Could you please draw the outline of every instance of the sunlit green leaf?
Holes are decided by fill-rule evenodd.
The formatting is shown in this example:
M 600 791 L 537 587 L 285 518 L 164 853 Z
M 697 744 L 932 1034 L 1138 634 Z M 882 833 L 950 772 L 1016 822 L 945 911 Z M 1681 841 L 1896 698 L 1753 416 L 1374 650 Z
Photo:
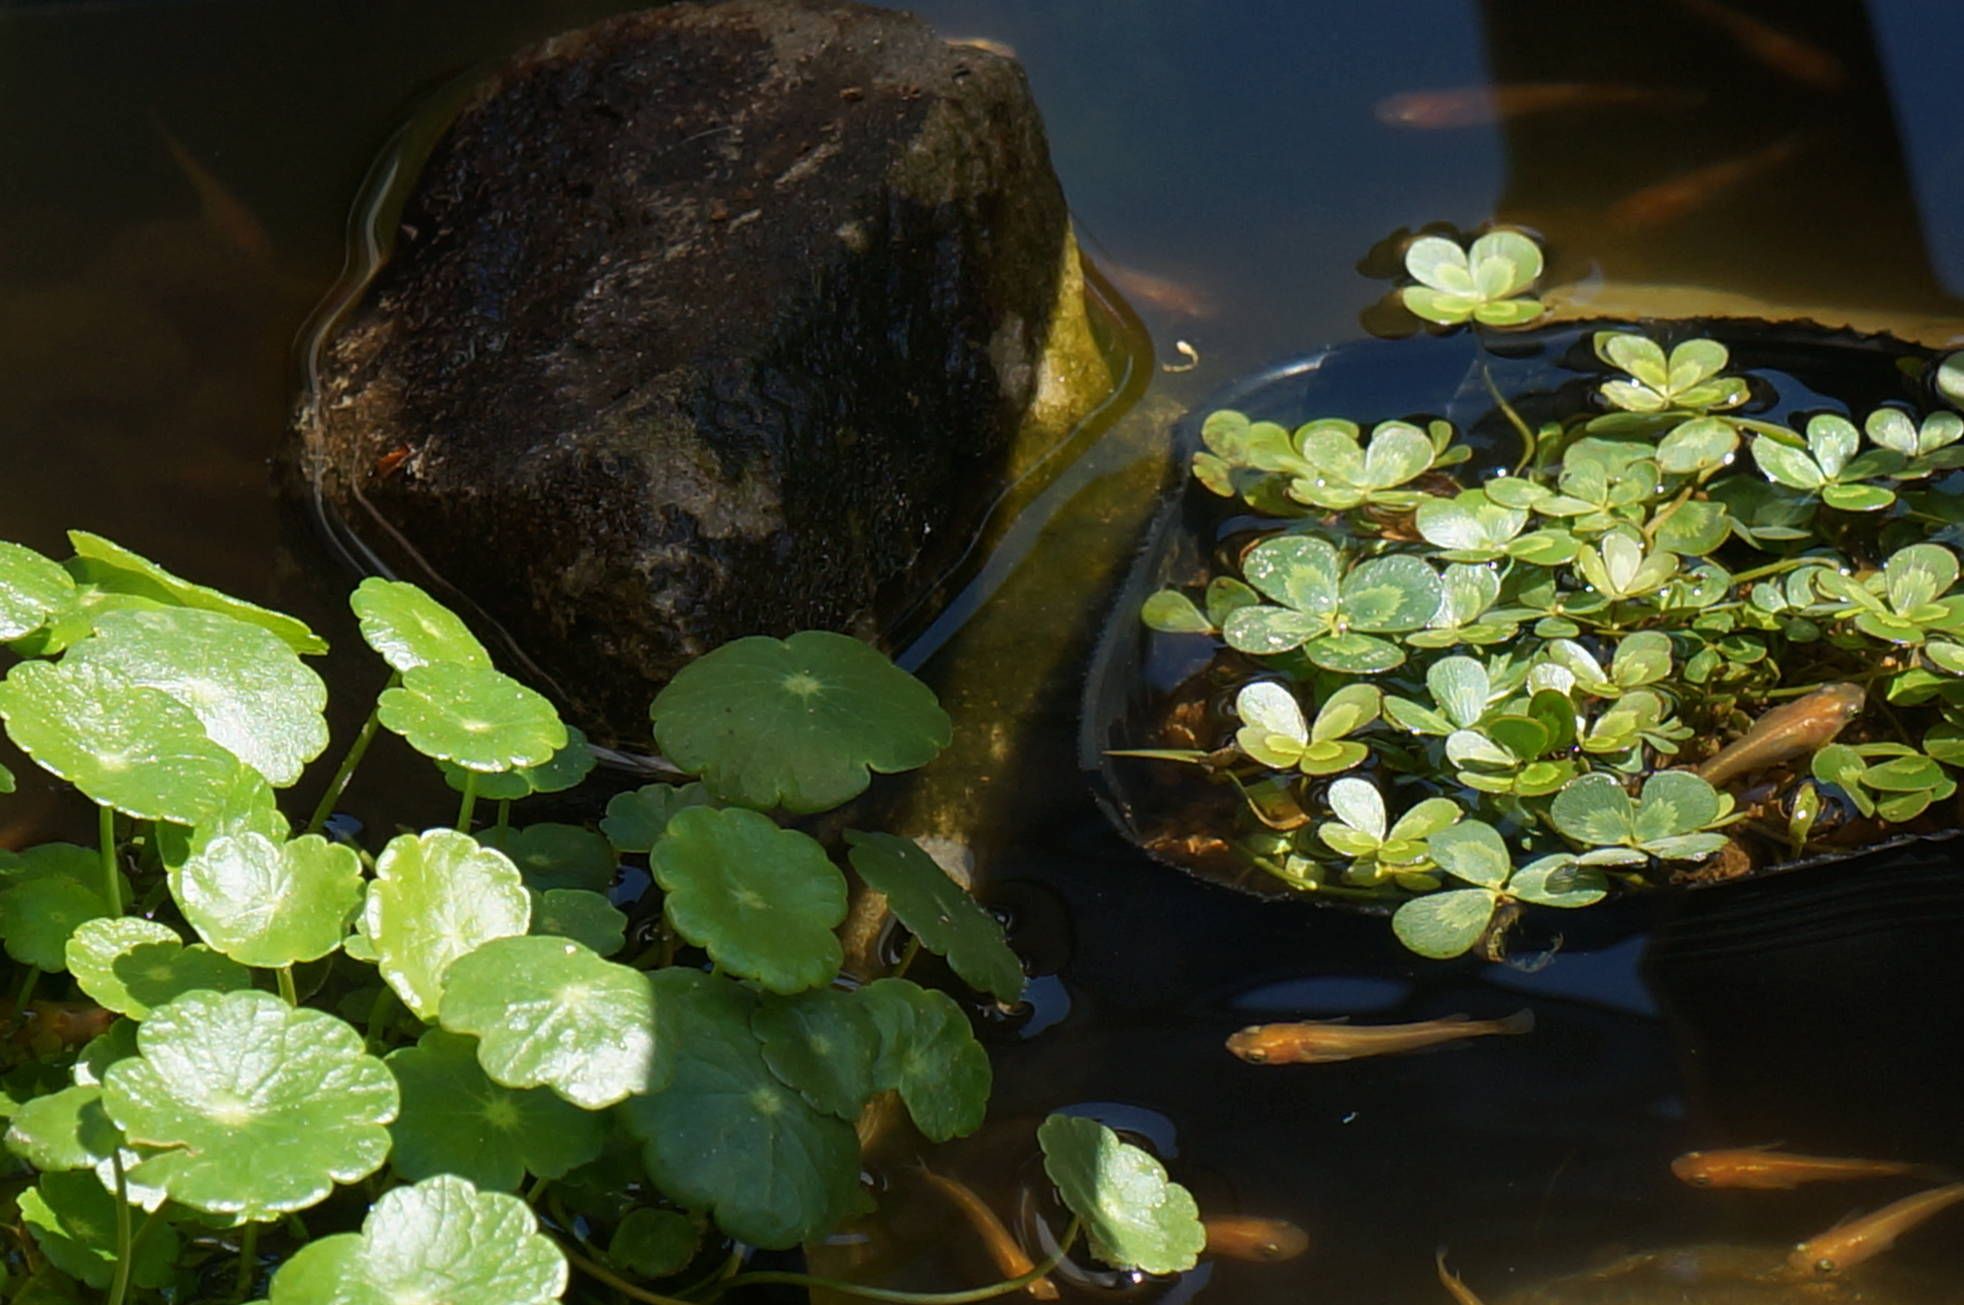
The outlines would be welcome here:
M 102 589 L 150 597 L 173 605 L 216 612 L 268 629 L 299 654 L 326 653 L 328 644 L 297 619 L 181 579 L 159 565 L 107 539 L 85 531 L 71 530 L 67 535 L 78 556 L 80 578 Z
M 394 670 L 405 672 L 419 666 L 445 662 L 484 667 L 492 665 L 489 654 L 460 618 L 413 584 L 371 576 L 360 583 L 348 601 L 359 619 L 361 636 Z
M 1040 1125 L 1037 1136 L 1045 1157 L 1045 1171 L 1071 1211 L 1083 1219 L 1091 1254 L 1114 1267 L 1157 1273 L 1177 1273 L 1193 1268 L 1207 1238 L 1193 1197 L 1184 1187 L 1171 1181 L 1159 1161 L 1141 1149 L 1121 1141 L 1112 1130 L 1089 1118 L 1052 1114 Z
M 1150 596 L 1141 607 L 1141 618 L 1148 627 L 1163 633 L 1184 634 L 1206 634 L 1214 632 L 1214 625 L 1189 598 L 1175 590 L 1162 590 Z
M 1507 881 L 1511 867 L 1511 860 L 1504 842 L 1497 831 L 1487 824 L 1476 820 L 1463 820 L 1431 835 L 1426 841 L 1428 852 L 1438 865 L 1456 878 L 1486 888 L 1498 889 Z
M 412 668 L 403 674 L 401 685 L 384 691 L 377 705 L 382 725 L 403 737 L 420 753 L 474 771 L 497 772 L 544 763 L 568 743 L 568 733 L 549 701 L 521 683 L 489 667 L 454 663 L 433 663 Z
M 393 838 L 377 860 L 375 878 L 368 891 L 363 912 L 364 932 L 373 944 L 382 976 L 414 1014 L 426 1021 L 435 1017 L 444 991 L 444 976 L 453 963 L 489 940 L 524 934 L 529 926 L 531 906 L 518 870 L 504 855 L 454 831 L 441 829 Z
M 83 993 L 103 1007 L 138 1020 L 147 1018 L 152 1009 L 196 988 L 222 992 L 252 987 L 250 971 L 238 962 L 204 945 L 185 946 L 176 931 L 161 923 L 134 917 L 95 918 L 82 923 L 66 942 L 65 961 Z
M 599 763 L 584 733 L 575 726 L 566 725 L 567 742 L 544 763 L 498 772 L 471 772 L 450 762 L 438 762 L 446 783 L 453 791 L 462 792 L 469 776 L 477 798 L 496 801 L 513 801 L 537 794 L 557 793 L 576 787 Z
M 0 642 L 9 642 L 34 632 L 71 600 L 76 587 L 72 578 L 61 566 L 31 549 L 15 543 L 0 541 Z
M 319 958 L 337 950 L 363 897 L 362 865 L 353 849 L 312 834 L 280 845 L 255 832 L 213 839 L 171 876 L 171 890 L 186 918 L 207 944 L 244 965 L 277 968 Z
M 1498 901 L 1495 892 L 1484 888 L 1468 888 L 1430 893 L 1405 903 L 1393 914 L 1392 925 L 1394 933 L 1407 948 L 1420 955 L 1435 959 L 1444 959 L 1460 955 L 1472 947 L 1486 930 Z

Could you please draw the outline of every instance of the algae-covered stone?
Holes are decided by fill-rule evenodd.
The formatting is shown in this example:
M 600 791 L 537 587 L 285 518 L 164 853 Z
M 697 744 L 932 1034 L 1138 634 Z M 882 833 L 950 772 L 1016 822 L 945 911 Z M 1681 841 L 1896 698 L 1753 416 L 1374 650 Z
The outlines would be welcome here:
M 600 741 L 645 746 L 649 692 L 689 658 L 739 635 L 825 627 L 874 638 L 927 607 L 1002 483 L 1110 388 L 1086 325 L 1075 248 L 1037 113 L 1015 62 L 970 46 L 950 46 L 906 14 L 819 0 L 669 5 L 558 37 L 514 58 L 473 94 L 434 151 L 404 206 L 392 258 L 318 351 L 319 381 L 299 415 L 300 467 L 348 526 L 395 564 L 433 570 L 504 630 Z

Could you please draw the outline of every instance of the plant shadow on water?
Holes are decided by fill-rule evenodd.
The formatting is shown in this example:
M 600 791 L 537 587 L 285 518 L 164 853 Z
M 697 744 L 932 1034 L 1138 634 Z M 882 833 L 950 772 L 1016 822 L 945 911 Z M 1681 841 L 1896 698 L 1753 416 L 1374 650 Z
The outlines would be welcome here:
M 1668 1159 L 1687 1148 L 1781 1141 L 1802 1150 L 1964 1166 L 1954 1109 L 1964 1073 L 1964 914 L 1951 851 L 1933 847 L 1851 885 L 1832 868 L 1579 918 L 1543 970 L 1415 961 L 1375 919 L 1247 899 L 1152 864 L 1113 831 L 1072 776 L 1078 686 L 1067 669 L 1046 682 L 1007 779 L 971 815 L 990 826 L 981 869 L 1047 999 L 1044 1021 L 986 1026 L 998 1074 L 990 1131 L 932 1157 L 1008 1211 L 1032 1183 L 1033 1121 L 1069 1101 L 1158 1145 L 1204 1209 L 1289 1217 L 1311 1232 L 1312 1250 L 1289 1265 L 1214 1263 L 1203 1300 L 1387 1303 L 1443 1299 L 1429 1260 L 1444 1241 L 1460 1274 L 1496 1304 L 1521 1285 L 1656 1246 L 1735 1242 L 1781 1247 L 1895 1191 L 1696 1192 L 1670 1177 Z M 1188 262 L 1214 277 L 1215 327 L 1141 300 L 1157 333 L 1193 335 L 1205 370 L 1165 385 L 1179 399 L 1304 341 L 1346 338 L 1375 290 L 1343 265 L 1384 231 L 1441 213 L 1527 222 L 1552 236 L 1554 281 L 1601 263 L 1594 313 L 1627 281 L 1870 310 L 1866 325 L 1922 330 L 1958 311 L 1932 271 L 1928 241 L 1958 233 L 1916 230 L 1914 190 L 1955 166 L 1899 147 L 1867 16 L 1902 30 L 1908 5 L 1847 6 L 1790 20 L 1843 61 L 1841 87 L 1812 86 L 1683 5 L 1672 26 L 1549 4 L 1457 6 L 1433 43 L 1392 13 L 1304 17 L 1273 5 L 1236 17 L 1174 5 L 1030 7 L 941 0 L 920 7 L 946 30 L 1001 35 L 1027 58 L 1081 219 L 1117 260 Z M 29 543 L 46 543 L 70 520 L 149 544 L 181 536 L 180 569 L 314 618 L 342 583 L 315 584 L 309 545 L 275 577 L 263 565 L 284 543 L 260 476 L 288 402 L 278 354 L 338 262 L 341 209 L 360 168 L 412 90 L 468 61 L 617 6 L 430 6 L 414 28 L 351 26 L 334 6 L 293 6 L 274 41 L 243 6 L 32 6 L 9 15 L 0 84 L 21 97 L 6 175 L 31 177 L 34 193 L 7 211 L 0 284 L 9 293 L 0 396 L 12 437 L 67 456 L 15 458 L 8 500 Z M 1495 81 L 1648 80 L 1659 66 L 1709 99 L 1693 118 L 1667 107 L 1506 118 L 1461 133 L 1372 126 L 1370 106 L 1397 92 L 1482 81 L 1481 28 Z M 1251 1067 L 1222 1050 L 1228 1032 L 1259 1020 L 1355 1015 L 1368 1022 L 1506 1013 L 1534 1007 L 1536 1035 L 1427 1056 L 1329 1066 Z M 205 270 L 168 240 L 160 257 L 133 237 L 102 258 L 137 210 L 192 220 L 196 197 L 142 124 L 155 111 L 199 156 L 241 154 L 296 285 L 227 251 Z M 1107 614 L 1102 595 L 1033 593 L 1012 575 L 993 618 L 985 610 L 926 666 L 929 679 L 957 680 L 966 659 L 995 659 L 1034 629 L 1084 650 Z M 1066 566 L 1110 507 L 1137 499 L 1146 451 L 1117 441 L 1112 473 L 1057 513 L 1018 574 Z M 990 1270 L 953 1221 L 912 1224 L 895 1280 L 930 1288 L 982 1280 Z M 163 76 L 155 36 L 171 46 L 271 43 L 273 57 L 232 56 L 235 80 Z M 1901 1301 L 1954 1300 L 1960 1279 L 1934 1229 L 1888 1259 L 1941 1285 L 1904 1289 Z M 406 768 L 381 764 L 355 794 L 357 809 L 385 829 Z M 1640 177 L 1603 164 L 1693 136 Z M 368 686 L 349 657 L 328 667 L 333 683 Z M 310 103 L 276 132 L 266 108 Z M 1326 87 L 1277 108 L 1280 85 Z M 268 85 L 299 67 L 311 75 L 290 92 Z M 388 62 L 363 99 L 346 90 Z M 1143 1121 L 1165 1119 L 1178 1154 Z M 64 807 L 25 838 L 78 814 Z

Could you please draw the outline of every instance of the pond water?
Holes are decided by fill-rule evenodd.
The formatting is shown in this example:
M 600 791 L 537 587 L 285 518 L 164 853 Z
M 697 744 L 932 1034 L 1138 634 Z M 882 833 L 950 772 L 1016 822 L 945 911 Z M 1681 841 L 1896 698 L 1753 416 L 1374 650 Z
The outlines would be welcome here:
M 1775 1193 L 1697 1192 L 1671 1178 L 1669 1159 L 1688 1148 L 1763 1143 L 1964 1168 L 1964 885 L 1941 850 L 1851 880 L 1827 870 L 1579 919 L 1542 969 L 1413 962 L 1377 919 L 1248 900 L 1146 862 L 1096 812 L 1074 758 L 1081 670 L 1157 478 L 1161 424 L 1121 420 L 1021 520 L 920 659 L 968 729 L 1006 715 L 1028 725 L 1008 762 L 951 793 L 970 807 L 981 874 L 1036 976 L 1030 1012 L 986 1025 L 998 1076 L 990 1126 L 932 1158 L 1008 1210 L 1035 1183 L 1033 1123 L 1054 1108 L 1087 1112 L 1150 1141 L 1209 1211 L 1285 1217 L 1307 1229 L 1312 1249 L 1284 1265 L 1217 1262 L 1181 1280 L 1123 1288 L 1126 1299 L 1357 1304 L 1445 1300 L 1431 1267 L 1438 1246 L 1486 1300 L 1651 1248 L 1716 1243 L 1782 1246 L 1900 1193 L 1866 1184 Z M 1002 41 L 1025 61 L 1086 246 L 1146 323 L 1153 359 L 1192 370 L 1154 372 L 1134 414 L 1176 411 L 1240 373 L 1358 335 L 1387 285 L 1356 270 L 1388 236 L 1433 220 L 1523 222 L 1548 237 L 1550 277 L 1605 306 L 1629 302 L 1630 286 L 1689 287 L 1943 340 L 1964 328 L 1964 155 L 1948 90 L 1964 9 L 1909 1 L 1807 7 L 1697 0 L 1617 7 L 1520 0 L 1353 6 L 1166 0 L 935 0 L 914 7 L 948 35 Z M 594 0 L 91 2 L 0 5 L 0 429 L 9 441 L 2 535 L 58 554 L 68 526 L 107 533 L 195 578 L 302 615 L 340 644 L 326 670 L 348 730 L 375 685 L 341 601 L 351 580 L 271 492 L 268 470 L 294 393 L 293 336 L 340 268 L 347 208 L 374 153 L 419 99 L 477 61 L 623 6 Z M 1504 1013 L 1533 1008 L 1536 1033 L 1444 1054 L 1330 1066 L 1255 1067 L 1225 1053 L 1225 1035 L 1258 1020 L 1349 1015 L 1366 1022 Z M 862 1244 L 889 1284 L 964 1287 L 991 1272 L 958 1223 L 916 1200 Z M 1953 1226 L 1908 1237 L 1872 1300 L 1954 1301 L 1964 1294 Z M 9 846 L 90 823 L 24 778 L 0 828 Z M 350 803 L 371 820 L 404 801 L 404 775 L 374 767 Z M 1558 83 L 1563 113 L 1477 93 L 1489 84 Z

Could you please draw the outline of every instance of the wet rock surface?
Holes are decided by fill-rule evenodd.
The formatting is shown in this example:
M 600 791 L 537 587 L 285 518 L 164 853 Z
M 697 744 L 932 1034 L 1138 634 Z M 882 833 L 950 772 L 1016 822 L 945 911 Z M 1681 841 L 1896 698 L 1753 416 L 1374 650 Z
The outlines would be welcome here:
M 644 748 L 649 693 L 687 659 L 735 636 L 821 626 L 876 638 L 930 602 L 1025 445 L 1103 396 L 1109 382 L 1085 329 L 1067 213 L 1020 67 L 980 48 L 950 46 L 908 15 L 810 0 L 669 5 L 562 36 L 518 56 L 477 91 L 439 144 L 404 207 L 394 256 L 319 352 L 321 382 L 299 413 L 300 466 L 332 513 L 408 579 L 440 578 L 504 633 L 598 740 Z

